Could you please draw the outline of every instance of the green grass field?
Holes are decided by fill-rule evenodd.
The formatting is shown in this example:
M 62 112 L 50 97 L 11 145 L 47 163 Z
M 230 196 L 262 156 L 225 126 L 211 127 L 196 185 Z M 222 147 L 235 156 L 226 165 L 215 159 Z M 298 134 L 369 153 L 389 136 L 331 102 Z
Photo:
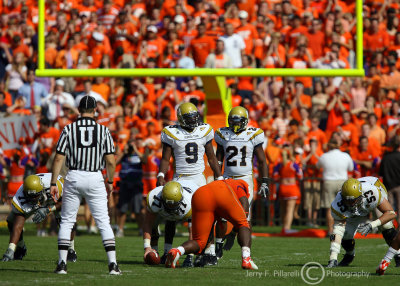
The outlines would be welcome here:
M 79 235 L 75 241 L 75 246 L 78 256 L 78 262 L 68 264 L 68 275 L 57 275 L 53 273 L 58 255 L 56 237 L 37 238 L 32 226 L 27 226 L 28 231 L 25 237 L 28 253 L 23 261 L 0 262 L 0 285 L 99 285 L 179 285 L 308 285 L 301 279 L 301 267 L 308 262 L 317 262 L 323 265 L 327 264 L 329 253 L 329 239 L 293 238 L 254 238 L 252 249 L 252 256 L 259 268 L 258 272 L 241 270 L 241 255 L 239 246 L 235 245 L 231 251 L 225 252 L 223 258 L 216 267 L 185 269 L 167 269 L 161 266 L 148 266 L 143 264 L 143 243 L 141 237 L 137 236 L 137 230 L 128 231 L 132 236 L 117 239 L 117 258 L 124 275 L 117 277 L 108 276 L 107 260 L 99 235 Z M 382 285 L 397 285 L 400 275 L 400 269 L 392 265 L 383 277 L 375 276 L 375 269 L 386 251 L 387 247 L 383 240 L 377 239 L 356 240 L 357 256 L 351 267 L 338 267 L 331 272 L 325 269 L 325 277 L 319 285 Z M 8 237 L 6 228 L 0 228 L 0 248 L 1 254 L 5 251 L 8 245 Z M 322 269 L 310 269 L 308 273 L 312 277 L 319 279 L 322 275 Z M 183 236 L 175 239 L 174 246 L 186 240 Z M 360 272 L 364 276 L 354 277 L 352 272 Z M 271 228 L 258 228 L 257 231 L 266 230 Z

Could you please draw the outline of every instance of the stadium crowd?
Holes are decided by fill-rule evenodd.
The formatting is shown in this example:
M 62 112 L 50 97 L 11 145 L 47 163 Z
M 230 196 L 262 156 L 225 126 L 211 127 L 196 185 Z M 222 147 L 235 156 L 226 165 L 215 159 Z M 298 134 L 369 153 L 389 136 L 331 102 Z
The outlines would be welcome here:
M 77 69 L 100 68 L 282 68 L 309 68 L 334 69 L 355 67 L 355 1 L 327 0 L 229 0 L 168 0 L 164 1 L 116 0 L 46 0 L 45 60 L 47 68 Z M 295 211 L 294 218 L 304 213 L 310 225 L 315 225 L 320 204 L 322 171 L 315 166 L 323 153 L 333 148 L 349 153 L 355 166 L 351 176 L 378 176 L 380 162 L 384 153 L 390 150 L 390 141 L 400 133 L 399 103 L 400 89 L 400 34 L 399 30 L 400 0 L 364 0 L 363 10 L 365 78 L 245 77 L 226 78 L 226 83 L 231 89 L 233 106 L 241 105 L 249 111 L 249 125 L 263 129 L 265 133 L 265 152 L 270 168 L 270 176 L 276 179 L 270 199 L 289 199 L 279 196 L 279 181 L 296 177 L 303 194 L 295 198 L 298 207 L 301 202 L 306 212 Z M 37 78 L 34 73 L 37 59 L 37 32 L 38 16 L 37 1 L 12 0 L 0 6 L 0 113 L 3 117 L 33 115 L 37 117 L 38 133 L 32 138 L 19 138 L 20 149 L 0 151 L 3 202 L 13 195 L 27 174 L 49 171 L 56 144 L 62 128 L 76 119 L 79 100 L 86 94 L 92 95 L 98 102 L 97 120 L 112 131 L 119 161 L 129 152 L 139 153 L 143 164 L 142 181 L 144 197 L 155 185 L 161 151 L 160 133 L 162 128 L 176 122 L 176 108 L 180 103 L 191 101 L 203 112 L 205 97 L 200 78 Z M 116 208 L 115 197 L 111 196 L 110 209 Z M 118 172 L 114 182 L 118 191 Z M 135 211 L 136 217 L 140 218 L 140 209 Z

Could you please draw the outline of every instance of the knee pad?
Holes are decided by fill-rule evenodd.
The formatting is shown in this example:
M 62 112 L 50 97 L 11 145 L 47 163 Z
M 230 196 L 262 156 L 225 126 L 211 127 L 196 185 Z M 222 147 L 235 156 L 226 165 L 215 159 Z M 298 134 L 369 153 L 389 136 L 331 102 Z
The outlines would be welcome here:
M 384 238 L 386 243 L 390 246 L 391 243 L 395 237 L 397 233 L 397 232 L 394 228 L 390 228 L 390 229 L 383 230 L 382 233 L 382 234 Z
M 171 244 L 173 243 L 173 239 L 175 235 L 176 231 L 176 222 L 174 221 L 166 221 L 165 226 L 165 243 Z
M 355 240 L 353 239 L 349 239 L 347 240 L 343 239 L 341 243 L 341 244 L 343 248 L 346 252 L 350 252 L 350 251 L 354 250 L 355 246 Z

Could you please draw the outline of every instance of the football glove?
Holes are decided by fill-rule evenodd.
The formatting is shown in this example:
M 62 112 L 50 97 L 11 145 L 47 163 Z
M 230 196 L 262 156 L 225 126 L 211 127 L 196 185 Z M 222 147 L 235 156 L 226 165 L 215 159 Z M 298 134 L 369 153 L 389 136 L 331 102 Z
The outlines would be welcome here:
M 10 261 L 14 260 L 14 251 L 12 249 L 8 248 L 6 252 L 4 254 L 2 260 L 4 262 Z
M 371 223 L 363 223 L 358 226 L 358 231 L 361 235 L 366 236 L 372 231 L 372 227 Z
M 229 251 L 232 247 L 234 244 L 235 238 L 237 233 L 236 232 L 232 230 L 225 238 L 225 244 L 223 248 L 223 250 Z
M 50 212 L 50 209 L 47 207 L 40 207 L 35 213 L 32 220 L 33 220 L 34 223 L 41 223 L 47 216 Z
M 269 182 L 269 178 L 264 177 L 263 176 L 262 181 L 260 188 L 258 192 L 258 196 L 259 195 L 264 198 L 267 198 L 269 194 L 269 188 L 268 184 Z

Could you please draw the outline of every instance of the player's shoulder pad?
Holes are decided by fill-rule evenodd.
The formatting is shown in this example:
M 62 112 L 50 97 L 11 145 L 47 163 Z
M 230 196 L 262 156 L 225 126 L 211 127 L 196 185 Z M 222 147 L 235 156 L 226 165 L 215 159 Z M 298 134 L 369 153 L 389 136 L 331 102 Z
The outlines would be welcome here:
M 188 213 L 183 217 L 183 220 L 186 220 L 191 218 L 192 216 L 192 209 L 190 209 Z
M 197 127 L 196 128 L 194 132 L 200 137 L 204 137 L 208 135 L 209 133 L 213 131 L 213 130 L 212 126 L 206 123 L 202 123 Z
M 179 138 L 179 133 L 180 126 L 178 125 L 171 125 L 163 128 L 162 133 L 173 139 L 177 140 L 181 140 Z
M 251 140 L 255 138 L 255 137 L 264 133 L 264 131 L 262 129 L 253 127 L 248 127 L 245 132 L 246 132 L 246 134 L 250 137 L 249 140 Z
M 226 139 L 222 133 L 222 132 L 225 127 L 221 128 L 220 128 L 216 130 L 215 135 L 224 140 L 226 140 Z

